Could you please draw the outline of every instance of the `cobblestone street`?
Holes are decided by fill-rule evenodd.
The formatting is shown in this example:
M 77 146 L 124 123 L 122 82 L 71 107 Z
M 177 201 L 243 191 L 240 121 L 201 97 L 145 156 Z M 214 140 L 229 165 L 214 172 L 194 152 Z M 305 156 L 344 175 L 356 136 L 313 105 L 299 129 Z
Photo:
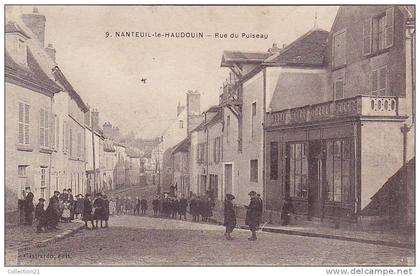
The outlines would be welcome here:
M 223 236 L 224 230 L 222 226 L 167 219 L 129 216 L 120 216 L 110 218 L 110 228 L 92 231 L 82 230 L 73 236 L 41 248 L 35 248 L 19 253 L 18 261 L 19 265 L 90 265 L 94 264 L 115 265 L 242 265 L 274 265 L 278 266 L 295 265 L 398 265 L 403 266 L 409 264 L 413 265 L 414 255 L 414 250 L 327 239 L 295 236 L 262 232 L 258 232 L 258 239 L 255 243 L 248 241 L 249 232 L 245 230 L 235 230 L 233 234 L 234 241 L 226 241 Z

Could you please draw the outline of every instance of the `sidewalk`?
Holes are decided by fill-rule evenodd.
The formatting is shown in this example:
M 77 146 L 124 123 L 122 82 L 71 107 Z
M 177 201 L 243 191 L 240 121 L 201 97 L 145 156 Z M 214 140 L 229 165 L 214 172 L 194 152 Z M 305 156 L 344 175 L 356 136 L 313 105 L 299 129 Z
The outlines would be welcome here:
M 24 225 L 7 226 L 5 229 L 5 237 L 6 235 L 5 244 L 5 261 L 6 265 L 17 265 L 17 258 L 19 251 L 27 250 L 27 249 L 44 245 L 48 243 L 57 241 L 71 235 L 80 230 L 84 227 L 84 223 L 80 220 L 76 220 L 70 223 L 59 223 L 58 228 L 60 229 L 56 231 L 47 232 L 43 233 L 36 233 L 36 226 L 22 226 Z
M 356 242 L 381 245 L 411 249 L 415 249 L 415 233 L 410 234 L 394 232 L 364 231 L 360 231 L 341 229 L 337 229 L 316 223 L 293 221 L 291 225 L 283 226 L 275 224 L 261 224 L 260 231 L 275 233 L 301 236 L 322 238 L 333 239 Z M 244 229 L 249 229 L 244 220 L 245 219 L 237 218 L 237 228 Z M 223 218 L 215 214 L 212 220 L 212 222 L 219 224 L 223 224 Z

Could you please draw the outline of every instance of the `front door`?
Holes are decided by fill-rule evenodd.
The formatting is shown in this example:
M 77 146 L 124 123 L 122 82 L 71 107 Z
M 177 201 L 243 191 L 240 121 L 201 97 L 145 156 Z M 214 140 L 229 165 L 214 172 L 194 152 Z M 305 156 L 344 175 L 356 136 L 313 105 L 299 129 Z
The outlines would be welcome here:
M 311 217 L 322 217 L 322 187 L 324 172 L 324 164 L 322 156 L 322 145 L 321 141 L 311 141 L 309 144 L 308 177 L 308 184 L 309 188 L 308 199 L 308 219 L 311 219 Z

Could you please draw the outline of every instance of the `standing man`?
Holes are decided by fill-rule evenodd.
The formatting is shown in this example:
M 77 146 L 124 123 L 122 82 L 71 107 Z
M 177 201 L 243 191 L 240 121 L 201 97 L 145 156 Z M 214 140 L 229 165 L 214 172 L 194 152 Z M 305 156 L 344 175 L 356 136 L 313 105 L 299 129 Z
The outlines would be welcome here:
M 68 200 L 68 198 L 67 189 L 63 189 L 63 193 L 59 195 L 59 198 L 58 199 L 63 201 L 63 202 Z
M 257 197 L 259 201 L 260 205 L 260 215 L 259 220 L 260 224 L 262 223 L 262 219 L 263 207 L 263 201 L 260 194 L 257 194 Z
M 49 229 L 58 230 L 57 226 L 61 215 L 60 213 L 59 206 L 59 198 L 60 192 L 58 191 L 54 191 L 54 195 L 49 199 L 49 203 L 45 213 L 46 217 L 45 224 L 46 222 L 46 227 Z
M 257 228 L 259 225 L 260 216 L 261 204 L 260 200 L 259 200 L 255 191 L 251 191 L 248 195 L 250 196 L 250 203 L 248 206 L 244 205 L 245 208 L 247 209 L 246 216 L 245 224 L 249 226 L 252 236 L 247 240 L 253 241 L 257 240 L 256 233 Z
M 94 229 L 95 227 L 93 221 L 93 216 L 92 214 L 93 208 L 91 200 L 91 194 L 87 193 L 85 196 L 84 201 L 83 213 L 82 218 L 85 223 L 85 228 L 88 229 Z M 91 222 L 92 228 L 89 228 L 88 225 L 88 221 L 90 221 Z
M 33 203 L 34 195 L 31 191 L 30 187 L 26 187 L 25 189 L 25 193 L 26 195 L 24 201 L 24 207 L 25 221 L 25 225 L 27 225 L 31 226 L 33 221 L 34 204 Z
M 224 218 L 225 232 L 225 236 L 227 240 L 231 240 L 233 239 L 230 234 L 232 233 L 236 225 L 236 216 L 234 208 L 233 201 L 236 198 L 231 194 L 226 194 L 226 197 L 224 203 Z
M 181 220 L 182 218 L 183 215 L 185 220 L 186 220 L 186 211 L 188 204 L 187 200 L 184 196 L 184 194 L 182 194 L 180 199 L 179 201 L 178 208 L 178 212 Z
M 75 202 L 74 198 L 72 194 L 72 189 L 69 188 L 67 191 L 68 191 L 68 201 L 70 204 L 70 221 L 74 220 Z

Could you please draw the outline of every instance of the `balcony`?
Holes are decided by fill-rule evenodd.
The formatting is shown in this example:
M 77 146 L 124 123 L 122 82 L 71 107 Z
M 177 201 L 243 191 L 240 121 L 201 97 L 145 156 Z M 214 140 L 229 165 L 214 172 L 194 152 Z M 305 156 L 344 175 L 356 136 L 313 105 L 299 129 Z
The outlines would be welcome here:
M 310 105 L 268 113 L 267 117 L 268 126 L 270 127 L 319 121 L 344 117 L 365 116 L 391 117 L 400 115 L 400 106 L 401 98 L 390 96 L 365 96 L 361 95 L 355 97 L 326 102 L 318 104 Z

